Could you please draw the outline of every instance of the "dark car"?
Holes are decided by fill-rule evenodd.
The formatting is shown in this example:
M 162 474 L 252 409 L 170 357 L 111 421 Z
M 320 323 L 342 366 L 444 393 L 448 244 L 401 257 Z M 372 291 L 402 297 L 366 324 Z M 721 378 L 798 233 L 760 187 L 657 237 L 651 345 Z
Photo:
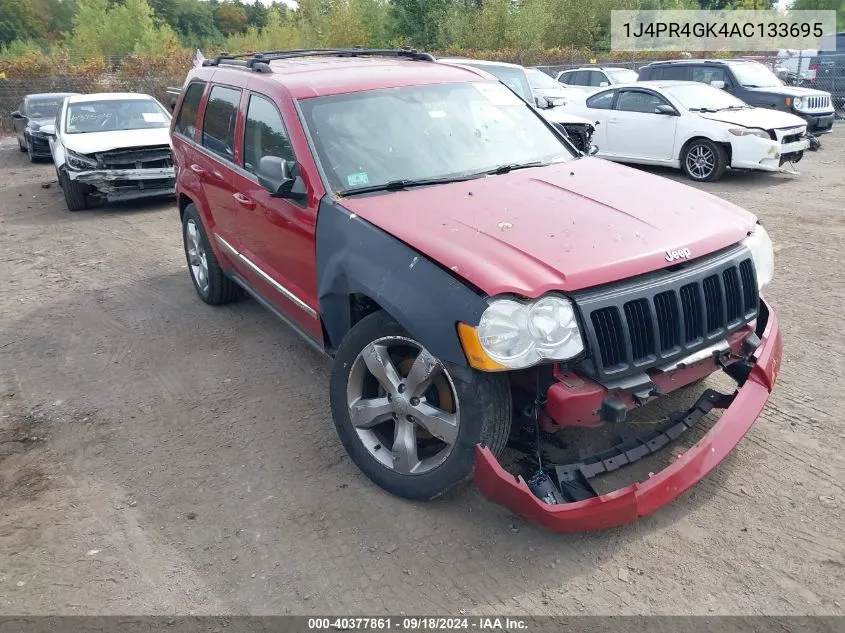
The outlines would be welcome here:
M 749 105 L 784 111 L 797 115 L 807 121 L 807 132 L 817 135 L 830 132 L 834 121 L 834 111 L 829 93 L 809 88 L 785 85 L 768 67 L 756 61 L 746 60 L 672 60 L 652 63 L 640 68 L 638 80 L 688 80 L 706 83 L 725 90 Z
M 170 130 L 177 175 L 177 201 L 188 274 L 200 299 L 210 305 L 228 304 L 247 292 L 333 361 L 328 392 L 334 428 L 352 460 L 373 482 L 396 495 L 419 500 L 435 499 L 473 476 L 485 496 L 554 530 L 598 529 L 631 522 L 682 495 L 728 455 L 760 414 L 773 388 L 781 364 L 782 344 L 776 315 L 760 297 L 774 271 L 772 242 L 754 215 L 712 195 L 667 179 L 578 153 L 552 123 L 492 75 L 467 66 L 437 63 L 429 53 L 347 49 L 280 52 L 209 60 L 188 74 Z M 657 452 L 714 409 L 725 410 L 705 436 L 665 469 L 625 488 L 601 495 L 589 480 Z M 723 369 L 737 386 L 727 394 L 705 389 L 691 408 L 645 429 L 626 420 L 627 411 Z M 614 432 L 591 437 L 628 436 L 626 441 L 572 463 L 555 463 L 538 441 L 566 427 L 596 427 L 612 423 Z M 508 461 L 509 472 L 496 459 L 509 443 L 526 458 Z M 272 437 L 274 458 L 286 460 L 284 437 Z M 328 427 L 306 430 L 310 438 L 329 431 Z
M 834 50 L 827 50 L 819 51 L 816 57 L 810 61 L 810 86 L 831 93 L 835 110 L 840 118 L 845 118 L 845 31 L 826 36 L 834 40 L 834 45 L 827 47 Z
M 65 97 L 74 95 L 77 93 L 42 93 L 27 95 L 24 99 L 19 109 L 11 113 L 15 133 L 21 151 L 29 153 L 30 160 L 34 162 L 43 158 L 51 158 L 51 152 L 47 136 L 40 131 L 41 126 L 55 123 L 55 119 Z

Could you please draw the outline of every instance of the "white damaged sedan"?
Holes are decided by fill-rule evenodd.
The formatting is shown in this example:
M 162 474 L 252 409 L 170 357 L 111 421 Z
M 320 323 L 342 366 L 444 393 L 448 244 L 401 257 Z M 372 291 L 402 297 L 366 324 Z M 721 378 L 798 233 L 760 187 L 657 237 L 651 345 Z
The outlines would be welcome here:
M 170 113 L 150 95 L 131 93 L 103 93 L 74 96 L 65 98 L 53 125 L 42 126 L 41 131 L 48 135 L 58 178 L 69 210 L 76 211 L 87 208 L 92 198 L 115 202 L 148 197 L 171 195 L 175 194 L 175 175 L 169 138 Z
M 722 90 L 702 83 L 682 81 L 646 81 L 614 86 L 569 102 L 563 109 L 597 123 L 593 141 L 599 148 L 598 156 L 621 162 L 669 166 L 682 169 L 690 179 L 697 181 L 714 181 L 721 177 L 727 168 L 772 171 L 785 171 L 784 165 L 797 163 L 810 144 L 804 120 L 792 114 L 750 106 Z

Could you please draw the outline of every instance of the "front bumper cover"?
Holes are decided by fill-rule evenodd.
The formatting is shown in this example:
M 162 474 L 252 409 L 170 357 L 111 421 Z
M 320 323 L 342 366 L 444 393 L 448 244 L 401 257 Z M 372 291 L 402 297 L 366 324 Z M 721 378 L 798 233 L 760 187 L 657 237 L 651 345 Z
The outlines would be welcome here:
M 555 532 L 578 532 L 598 530 L 631 523 L 673 501 L 701 480 L 731 452 L 748 431 L 766 404 L 778 374 L 782 358 L 782 339 L 776 314 L 763 302 L 760 318 L 768 314 L 759 346 L 753 356 L 755 361 L 747 378 L 731 399 L 720 418 L 703 438 L 662 471 L 655 473 L 643 482 L 635 483 L 607 494 L 569 503 L 548 504 L 535 496 L 524 479 L 505 470 L 489 449 L 480 445 L 476 446 L 475 483 L 487 499 Z M 720 408 L 717 401 L 713 408 Z

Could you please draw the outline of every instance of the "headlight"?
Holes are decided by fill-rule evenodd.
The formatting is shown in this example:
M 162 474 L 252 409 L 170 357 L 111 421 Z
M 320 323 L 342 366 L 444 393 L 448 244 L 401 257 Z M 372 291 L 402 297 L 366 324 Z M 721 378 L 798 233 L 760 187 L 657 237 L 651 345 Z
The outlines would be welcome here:
M 729 130 L 730 133 L 735 136 L 756 136 L 767 140 L 771 140 L 769 133 L 762 129 L 756 128 L 734 128 Z
M 97 167 L 97 161 L 87 156 L 74 152 L 70 150 L 66 150 L 66 162 L 71 169 L 84 170 L 93 169 Z
M 482 353 L 502 369 L 519 369 L 532 366 L 546 360 L 565 360 L 573 358 L 585 349 L 574 309 L 570 301 L 562 297 L 547 296 L 529 304 L 510 299 L 494 299 L 483 313 L 476 331 Z M 467 346 L 462 332 L 462 342 Z
M 772 242 L 765 228 L 761 225 L 757 224 L 754 233 L 745 239 L 742 243 L 749 248 L 755 268 L 758 286 L 758 290 L 762 290 L 772 280 L 774 271 L 774 259 Z
M 793 100 L 793 105 L 795 109 L 801 109 L 803 106 L 803 99 L 800 97 L 795 97 Z

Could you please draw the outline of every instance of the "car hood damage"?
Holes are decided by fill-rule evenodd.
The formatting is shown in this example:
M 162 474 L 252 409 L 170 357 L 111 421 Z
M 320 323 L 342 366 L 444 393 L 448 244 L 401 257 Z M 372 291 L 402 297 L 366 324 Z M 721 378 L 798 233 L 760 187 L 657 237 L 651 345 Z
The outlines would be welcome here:
M 65 134 L 61 140 L 67 149 L 85 155 L 119 149 L 128 149 L 149 146 L 170 146 L 169 128 L 161 128 L 100 132 L 77 134 Z
M 582 159 L 463 182 L 360 197 L 342 198 L 344 207 L 391 234 L 490 295 L 512 293 L 533 298 L 552 290 L 571 291 L 613 282 L 670 266 L 666 252 L 688 248 L 693 259 L 742 241 L 753 229 L 756 218 L 742 209 L 712 195 L 673 181 L 595 158 Z
M 737 125 L 744 127 L 768 130 L 806 126 L 806 120 L 792 114 L 763 108 L 751 108 L 739 110 L 724 110 L 712 113 L 697 113 L 704 118 Z

